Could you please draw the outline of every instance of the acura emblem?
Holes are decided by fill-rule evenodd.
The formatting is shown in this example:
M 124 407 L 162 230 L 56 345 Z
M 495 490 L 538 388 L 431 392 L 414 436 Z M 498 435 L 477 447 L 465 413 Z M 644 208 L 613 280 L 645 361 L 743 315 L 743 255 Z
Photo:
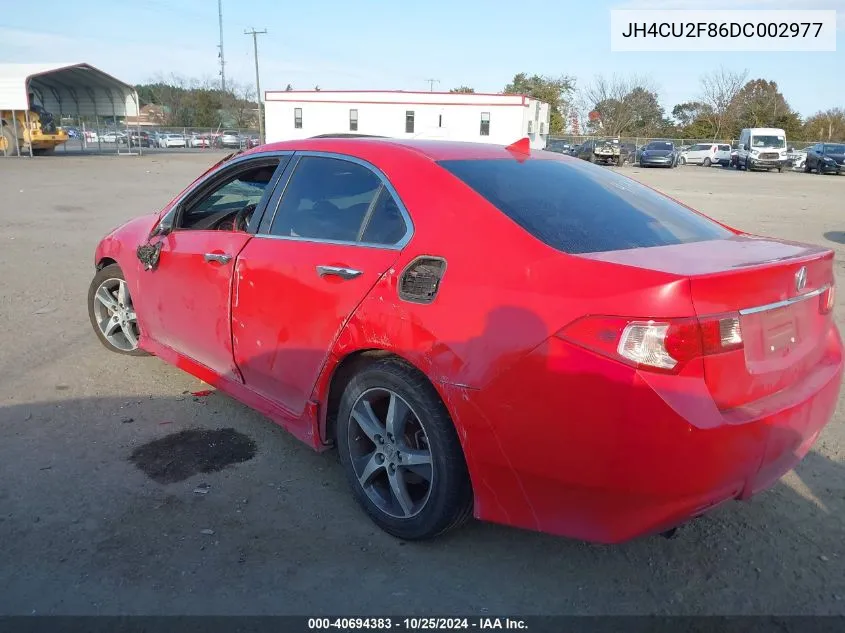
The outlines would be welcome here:
M 795 286 L 797 292 L 801 292 L 805 287 L 807 282 L 807 272 L 806 267 L 802 266 L 795 274 Z

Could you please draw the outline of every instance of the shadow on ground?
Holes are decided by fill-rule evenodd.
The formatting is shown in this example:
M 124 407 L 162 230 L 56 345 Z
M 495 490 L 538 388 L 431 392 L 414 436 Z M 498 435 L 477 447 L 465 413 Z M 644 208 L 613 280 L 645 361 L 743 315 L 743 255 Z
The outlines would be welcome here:
M 845 505 L 843 465 L 813 451 L 786 480 L 748 503 L 731 503 L 681 529 L 673 540 L 653 536 L 617 546 L 599 546 L 476 522 L 447 537 L 425 543 L 400 542 L 376 529 L 351 499 L 334 453 L 317 455 L 273 424 L 222 394 L 201 398 L 181 397 L 128 400 L 113 398 L 73 399 L 0 407 L 0 459 L 5 467 L 0 496 L 0 613 L 185 614 L 343 613 L 348 614 L 452 613 L 593 614 L 624 613 L 722 614 L 751 613 L 804 614 L 845 613 L 845 579 L 842 573 Z M 151 480 L 131 460 L 150 451 L 159 458 Z M 210 442 L 234 449 L 206 469 Z
M 824 233 L 824 237 L 828 240 L 837 243 L 841 244 L 845 244 L 845 231 L 829 231 Z

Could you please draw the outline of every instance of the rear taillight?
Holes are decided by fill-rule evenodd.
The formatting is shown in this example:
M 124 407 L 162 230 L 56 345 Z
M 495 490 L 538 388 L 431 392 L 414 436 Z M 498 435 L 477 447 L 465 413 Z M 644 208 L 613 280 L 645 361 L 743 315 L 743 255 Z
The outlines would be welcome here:
M 692 359 L 742 348 L 743 344 L 739 314 L 722 314 L 698 318 L 647 320 L 607 316 L 589 316 L 577 320 L 559 332 L 559 337 L 603 355 L 637 367 L 661 371 L 675 372 Z
M 835 287 L 831 285 L 820 296 L 820 304 L 819 309 L 821 314 L 828 314 L 832 311 L 835 304 Z

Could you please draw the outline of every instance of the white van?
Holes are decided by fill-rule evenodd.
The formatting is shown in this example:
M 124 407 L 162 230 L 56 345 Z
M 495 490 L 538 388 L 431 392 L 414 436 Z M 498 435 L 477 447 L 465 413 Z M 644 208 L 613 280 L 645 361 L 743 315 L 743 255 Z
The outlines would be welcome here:
M 787 154 L 786 135 L 784 129 L 774 128 L 746 128 L 741 132 L 735 165 L 736 169 L 776 169 L 781 173 L 787 164 Z
M 681 153 L 681 163 L 700 165 L 707 166 L 723 164 L 730 161 L 730 145 L 712 143 L 700 143 L 690 147 Z

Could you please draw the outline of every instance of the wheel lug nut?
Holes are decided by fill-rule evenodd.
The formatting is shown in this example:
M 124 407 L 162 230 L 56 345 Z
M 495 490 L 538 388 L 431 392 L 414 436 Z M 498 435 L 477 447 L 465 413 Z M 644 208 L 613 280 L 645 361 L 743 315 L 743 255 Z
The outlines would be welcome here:
M 384 444 L 384 438 L 381 436 L 377 436 L 377 440 L 379 444 Z
M 391 474 L 395 473 L 396 469 L 395 465 L 392 462 L 389 466 L 389 470 Z
M 376 460 L 378 464 L 383 464 L 385 460 L 384 454 L 378 453 L 376 455 Z

